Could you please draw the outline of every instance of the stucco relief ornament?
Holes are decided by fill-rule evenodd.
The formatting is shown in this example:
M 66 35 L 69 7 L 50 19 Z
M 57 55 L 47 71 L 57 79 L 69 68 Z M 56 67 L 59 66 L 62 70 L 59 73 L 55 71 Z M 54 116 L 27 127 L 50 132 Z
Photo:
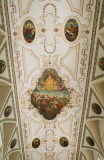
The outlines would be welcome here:
M 53 152 L 46 152 L 45 155 L 45 160 L 53 160 L 55 156 L 55 153 Z
M 57 114 L 59 114 L 61 111 L 63 107 L 67 105 L 70 99 L 70 94 L 68 90 L 65 86 L 63 81 L 61 77 L 58 76 L 58 74 L 55 69 L 49 68 L 45 70 L 42 75 L 39 79 L 38 83 L 36 87 L 33 91 L 31 95 L 31 102 L 34 107 L 38 109 L 39 113 L 45 117 L 43 118 L 50 120 L 55 118 Z

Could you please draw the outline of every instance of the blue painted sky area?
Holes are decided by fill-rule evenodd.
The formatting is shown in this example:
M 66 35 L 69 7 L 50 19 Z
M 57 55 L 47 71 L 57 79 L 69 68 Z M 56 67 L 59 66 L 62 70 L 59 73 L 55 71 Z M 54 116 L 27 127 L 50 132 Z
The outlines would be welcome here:
M 50 95 L 48 96 L 52 97 L 56 96 L 60 98 L 62 97 L 66 97 L 68 100 L 70 98 L 70 94 L 68 90 L 60 91 L 61 92 L 57 91 L 51 91 L 43 90 L 39 90 L 37 93 L 34 89 L 34 93 L 42 95 Z
M 65 27 L 69 27 L 69 24 L 72 23 L 75 28 L 76 26 L 77 28 L 78 24 L 75 19 L 69 19 L 66 24 Z
M 35 27 L 33 22 L 31 20 L 27 20 L 24 24 L 24 27 L 27 28 L 28 26 L 28 24 L 30 24 L 32 29 L 34 27 Z

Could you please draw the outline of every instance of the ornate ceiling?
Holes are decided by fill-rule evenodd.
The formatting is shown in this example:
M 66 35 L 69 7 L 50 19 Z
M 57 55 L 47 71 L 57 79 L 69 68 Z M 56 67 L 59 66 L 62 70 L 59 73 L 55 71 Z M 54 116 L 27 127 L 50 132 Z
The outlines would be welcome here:
M 104 155 L 104 90 L 103 92 L 104 84 L 104 0 L 23 0 L 0 0 L 0 158 L 4 160 L 88 160 L 104 160 Z

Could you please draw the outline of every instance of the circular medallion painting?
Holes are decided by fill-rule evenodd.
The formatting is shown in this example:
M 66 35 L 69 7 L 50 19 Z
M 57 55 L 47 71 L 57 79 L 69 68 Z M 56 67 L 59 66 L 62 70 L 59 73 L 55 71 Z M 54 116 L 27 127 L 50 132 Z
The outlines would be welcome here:
M 32 142 L 32 147 L 34 148 L 38 148 L 40 144 L 40 139 L 39 138 L 35 138 Z
M 91 146 L 94 146 L 94 142 L 92 138 L 90 137 L 86 137 L 86 138 L 87 143 Z
M 104 57 L 102 58 L 101 58 L 98 62 L 100 69 L 104 71 Z
M 97 114 L 101 114 L 101 108 L 97 103 L 93 103 L 92 106 L 92 110 Z
M 4 72 L 6 68 L 6 65 L 5 61 L 1 60 L 0 61 L 0 74 Z
M 78 34 L 78 24 L 76 20 L 72 18 L 73 19 L 70 19 L 66 22 L 64 32 L 65 32 L 65 36 L 68 41 L 71 42 L 72 42 L 77 38 Z
M 35 37 L 35 28 L 34 24 L 31 20 L 27 20 L 24 24 L 23 29 L 23 35 L 26 42 L 31 43 L 32 43 Z
M 63 147 L 67 147 L 68 145 L 68 139 L 65 137 L 61 137 L 60 140 L 60 145 Z
M 17 142 L 17 139 L 13 139 L 10 145 L 11 150 L 13 148 L 14 148 Z
M 7 117 L 11 114 L 12 111 L 12 107 L 11 106 L 7 106 L 4 111 L 4 116 Z

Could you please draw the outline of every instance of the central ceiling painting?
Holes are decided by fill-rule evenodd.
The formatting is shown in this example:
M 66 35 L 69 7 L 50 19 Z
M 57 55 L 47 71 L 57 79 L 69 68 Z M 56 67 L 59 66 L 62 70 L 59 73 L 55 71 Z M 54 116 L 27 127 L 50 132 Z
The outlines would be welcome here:
M 36 87 L 33 92 L 31 96 L 31 102 L 34 106 L 34 107 L 38 109 L 40 114 L 42 114 L 46 119 L 50 120 L 56 117 L 57 114 L 60 113 L 61 109 L 68 104 L 70 98 L 70 94 L 67 88 L 65 87 L 63 82 L 61 78 L 60 78 L 55 70 L 50 68 L 45 70 L 42 75 L 39 79 L 38 85 Z

